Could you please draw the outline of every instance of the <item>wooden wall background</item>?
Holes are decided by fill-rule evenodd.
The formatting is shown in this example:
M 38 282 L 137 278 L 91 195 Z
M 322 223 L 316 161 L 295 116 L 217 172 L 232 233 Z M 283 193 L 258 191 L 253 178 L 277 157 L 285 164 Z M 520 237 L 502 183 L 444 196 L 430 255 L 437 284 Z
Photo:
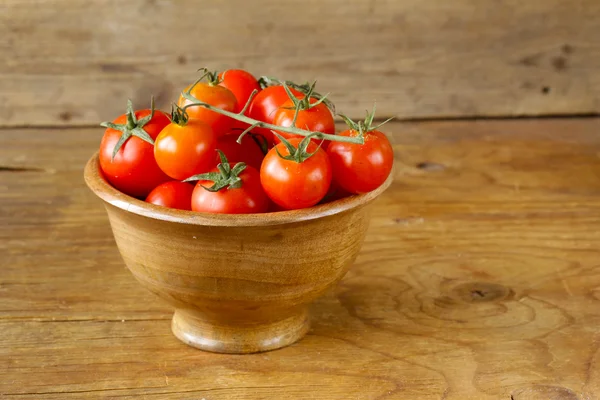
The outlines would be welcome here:
M 242 67 L 258 75 L 267 74 L 298 80 L 319 79 L 322 92 L 331 92 L 340 110 L 358 117 L 377 100 L 380 117 L 396 116 L 403 119 L 594 114 L 600 110 L 600 0 L 315 0 L 293 1 L 246 0 L 224 1 L 162 0 L 4 0 L 0 1 L 0 126 L 91 126 L 122 113 L 127 97 L 142 107 L 154 93 L 160 106 L 167 109 L 183 85 L 194 79 L 197 67 Z

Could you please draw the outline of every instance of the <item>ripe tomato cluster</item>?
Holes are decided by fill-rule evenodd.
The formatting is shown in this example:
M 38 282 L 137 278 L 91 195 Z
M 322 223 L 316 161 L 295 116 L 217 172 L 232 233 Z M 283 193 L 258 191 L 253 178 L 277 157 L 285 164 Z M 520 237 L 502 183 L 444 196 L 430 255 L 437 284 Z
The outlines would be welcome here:
M 264 77 L 259 80 L 244 70 L 227 70 L 217 74 L 202 68 L 203 76 L 184 90 L 169 115 L 153 108 L 135 111 L 129 101 L 127 112 L 111 122 L 101 123 L 106 129 L 100 145 L 99 160 L 102 173 L 110 184 L 124 193 L 164 207 L 213 213 L 258 213 L 307 208 L 319 203 L 374 190 L 386 180 L 392 169 L 393 150 L 386 136 L 373 125 L 374 109 L 363 121 L 355 122 L 341 114 L 349 129 L 335 134 L 334 105 L 325 97 L 315 92 L 314 85 L 301 85 Z

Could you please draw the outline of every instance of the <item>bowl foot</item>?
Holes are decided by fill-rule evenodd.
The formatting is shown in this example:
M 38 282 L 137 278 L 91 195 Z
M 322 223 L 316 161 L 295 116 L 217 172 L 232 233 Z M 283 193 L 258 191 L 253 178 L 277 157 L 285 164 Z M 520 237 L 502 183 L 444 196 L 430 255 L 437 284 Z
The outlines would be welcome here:
M 211 352 L 241 354 L 268 351 L 287 346 L 301 339 L 308 331 L 310 323 L 307 310 L 302 310 L 283 319 L 275 321 L 237 324 L 225 324 L 221 321 L 210 320 L 200 313 L 187 310 L 176 310 L 172 320 L 171 330 L 177 338 L 188 345 Z

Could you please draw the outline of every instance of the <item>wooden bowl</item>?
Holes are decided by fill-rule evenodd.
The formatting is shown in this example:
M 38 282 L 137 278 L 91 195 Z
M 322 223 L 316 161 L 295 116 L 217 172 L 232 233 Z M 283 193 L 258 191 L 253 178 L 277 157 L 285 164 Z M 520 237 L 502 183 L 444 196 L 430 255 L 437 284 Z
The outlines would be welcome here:
M 172 330 L 176 337 L 189 345 L 208 351 L 226 353 L 250 353 L 276 349 L 296 342 L 306 334 L 309 328 L 308 304 L 320 296 L 343 277 L 359 252 L 369 223 L 369 206 L 391 183 L 391 176 L 379 189 L 306 209 L 272 213 L 236 215 L 198 213 L 165 208 L 132 198 L 110 186 L 101 174 L 97 153 L 87 163 L 84 174 L 87 185 L 104 202 L 117 245 L 128 268 L 142 285 L 175 307 Z

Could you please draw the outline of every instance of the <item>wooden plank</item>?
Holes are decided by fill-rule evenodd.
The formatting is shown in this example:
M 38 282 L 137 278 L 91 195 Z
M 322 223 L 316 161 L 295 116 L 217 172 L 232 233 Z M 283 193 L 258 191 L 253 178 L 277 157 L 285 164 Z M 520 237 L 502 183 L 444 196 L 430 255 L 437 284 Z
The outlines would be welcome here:
M 84 186 L 81 167 L 98 145 L 101 129 L 5 130 L 0 155 L 0 393 L 6 399 L 154 398 L 159 399 L 278 399 L 285 398 L 344 399 L 536 399 L 592 399 L 600 397 L 600 269 L 598 265 L 600 242 L 600 189 L 597 166 L 600 149 L 600 119 L 390 123 L 397 159 L 396 182 L 378 203 L 362 253 L 339 287 L 313 305 L 314 324 L 308 336 L 297 344 L 275 352 L 245 356 L 214 355 L 185 346 L 170 335 L 170 309 L 139 286 L 121 262 L 102 205 Z
M 163 0 L 128 2 L 113 0 L 78 1 L 67 0 L 10 0 L 0 3 L 0 47 L 5 59 L 0 65 L 0 126 L 43 126 L 92 125 L 122 113 L 126 98 L 132 98 L 137 106 L 147 106 L 151 94 L 157 95 L 158 105 L 167 110 L 183 86 L 196 78 L 195 70 L 203 65 L 214 69 L 243 67 L 258 75 L 267 74 L 300 81 L 318 79 L 322 92 L 329 92 L 341 111 L 357 118 L 377 100 L 380 117 L 424 118 L 598 113 L 600 102 L 600 31 L 596 23 L 600 17 L 600 3 L 595 0 L 518 0 L 446 1 L 391 0 L 345 1 L 340 0 L 203 2 Z

